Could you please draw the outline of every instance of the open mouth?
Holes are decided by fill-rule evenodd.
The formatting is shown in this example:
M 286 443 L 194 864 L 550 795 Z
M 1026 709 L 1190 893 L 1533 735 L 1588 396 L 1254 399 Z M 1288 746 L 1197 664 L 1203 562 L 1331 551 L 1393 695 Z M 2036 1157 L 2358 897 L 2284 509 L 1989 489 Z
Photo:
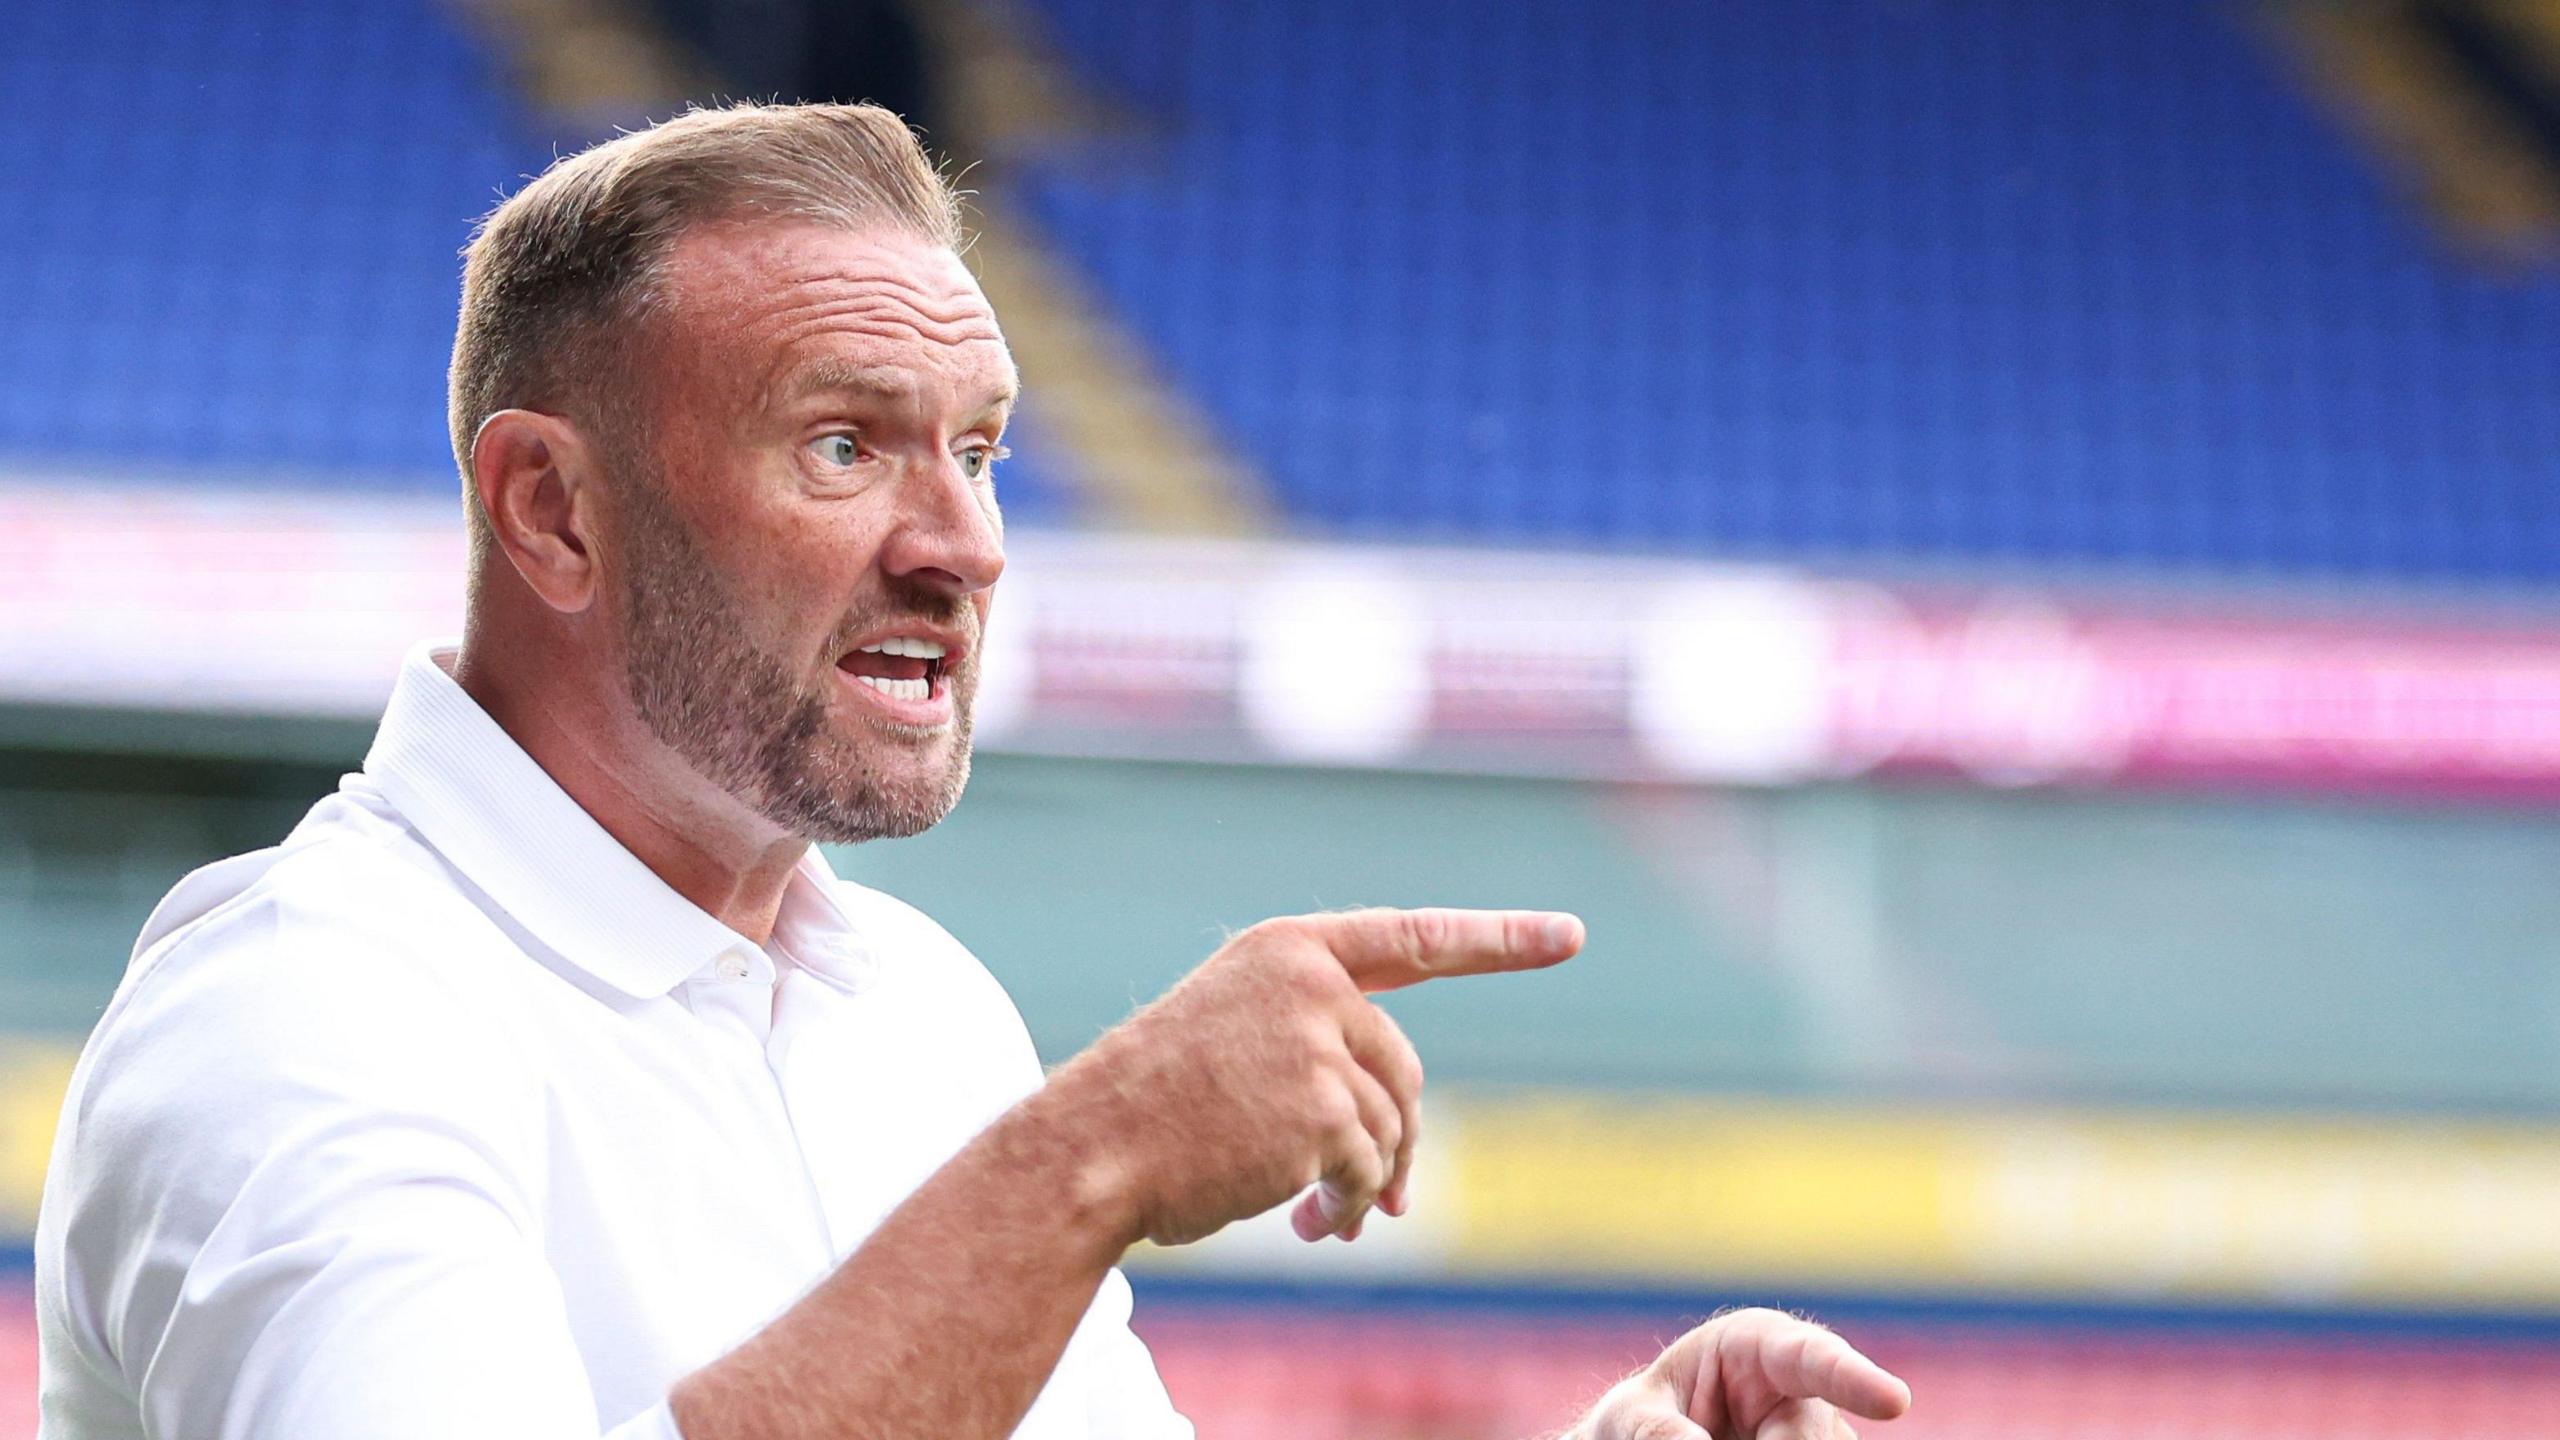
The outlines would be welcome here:
M 862 684 L 892 700 L 917 704 L 944 694 L 949 657 L 943 643 L 921 637 L 893 636 L 868 644 L 839 658 L 837 667 Z

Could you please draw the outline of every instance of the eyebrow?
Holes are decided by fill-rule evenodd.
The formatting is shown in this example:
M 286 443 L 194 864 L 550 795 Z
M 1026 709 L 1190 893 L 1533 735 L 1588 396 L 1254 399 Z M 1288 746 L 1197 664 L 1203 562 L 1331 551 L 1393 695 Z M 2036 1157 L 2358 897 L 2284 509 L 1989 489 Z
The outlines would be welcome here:
M 790 406 L 817 394 L 850 393 L 888 401 L 912 396 L 916 387 L 911 372 L 895 367 L 824 358 L 790 374 L 779 391 L 781 403 Z M 977 413 L 1009 408 L 1019 399 L 1019 381 L 1009 374 L 1000 388 L 990 393 L 977 409 Z

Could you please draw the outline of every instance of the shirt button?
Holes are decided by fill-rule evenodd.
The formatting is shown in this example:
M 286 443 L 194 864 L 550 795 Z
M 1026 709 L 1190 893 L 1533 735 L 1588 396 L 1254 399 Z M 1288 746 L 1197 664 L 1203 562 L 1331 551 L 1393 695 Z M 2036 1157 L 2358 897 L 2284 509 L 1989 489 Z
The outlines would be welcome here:
M 745 979 L 751 971 L 751 962 L 743 951 L 733 948 L 721 953 L 714 963 L 714 971 L 720 978 L 733 981 Z

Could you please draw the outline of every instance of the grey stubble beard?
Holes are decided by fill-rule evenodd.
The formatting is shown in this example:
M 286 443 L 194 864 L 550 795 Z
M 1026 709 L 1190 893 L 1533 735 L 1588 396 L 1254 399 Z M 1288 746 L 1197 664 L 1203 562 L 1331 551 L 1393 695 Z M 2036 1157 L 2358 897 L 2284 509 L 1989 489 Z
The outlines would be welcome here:
M 949 758 L 938 777 L 887 775 L 835 735 L 829 722 L 830 692 L 811 693 L 787 664 L 756 646 L 735 590 L 666 499 L 656 477 L 624 465 L 616 491 L 626 690 L 648 731 L 706 779 L 787 832 L 816 842 L 842 844 L 914 835 L 943 819 L 957 802 L 970 772 L 976 646 L 943 679 L 953 700 Z M 918 593 L 898 613 L 955 628 L 965 626 L 964 606 Z

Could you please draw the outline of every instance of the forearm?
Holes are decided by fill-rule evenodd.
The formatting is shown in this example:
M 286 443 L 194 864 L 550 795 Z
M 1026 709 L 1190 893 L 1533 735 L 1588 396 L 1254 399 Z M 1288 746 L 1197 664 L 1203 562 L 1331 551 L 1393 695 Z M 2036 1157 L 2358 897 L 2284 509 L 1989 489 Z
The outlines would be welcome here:
M 1135 1237 L 1109 1170 L 1081 1148 L 1085 1127 L 1060 1122 L 1075 1099 L 1052 1086 L 1005 1114 L 910 1196 L 857 1251 L 797 1304 L 732 1352 L 680 1382 L 672 1402 L 686 1440 L 782 1440 L 839 1435 L 999 1440 L 1013 1429 L 1043 1386 L 1109 1268 Z

